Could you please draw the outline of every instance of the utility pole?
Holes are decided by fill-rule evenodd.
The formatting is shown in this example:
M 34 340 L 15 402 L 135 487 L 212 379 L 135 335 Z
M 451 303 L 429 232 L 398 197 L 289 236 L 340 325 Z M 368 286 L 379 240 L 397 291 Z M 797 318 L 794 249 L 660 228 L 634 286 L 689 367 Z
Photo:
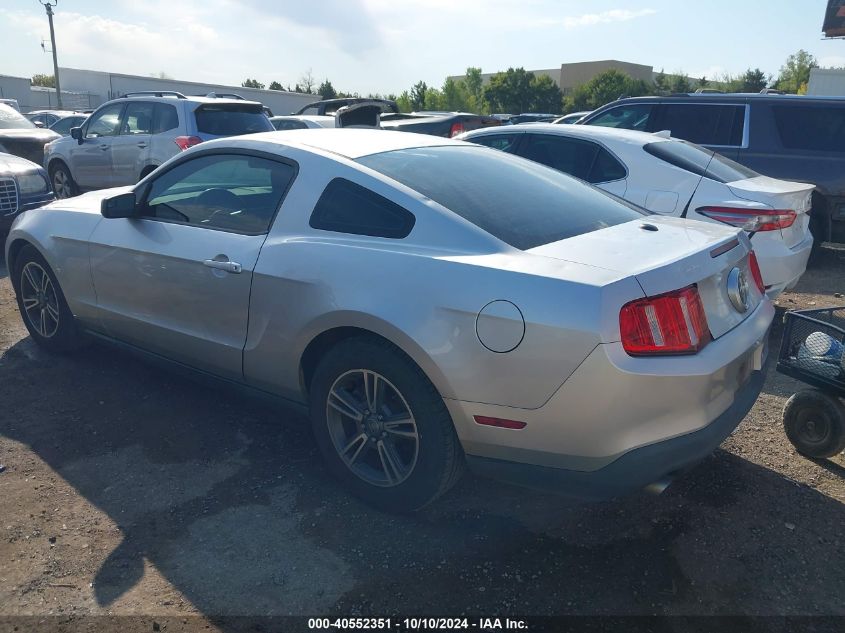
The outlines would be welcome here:
M 62 110 L 62 100 L 59 76 L 59 70 L 58 66 L 55 35 L 53 21 L 53 7 L 57 5 L 58 0 L 38 0 L 45 8 L 49 21 L 52 49 L 52 53 L 54 69 L 54 78 L 57 100 L 57 109 Z

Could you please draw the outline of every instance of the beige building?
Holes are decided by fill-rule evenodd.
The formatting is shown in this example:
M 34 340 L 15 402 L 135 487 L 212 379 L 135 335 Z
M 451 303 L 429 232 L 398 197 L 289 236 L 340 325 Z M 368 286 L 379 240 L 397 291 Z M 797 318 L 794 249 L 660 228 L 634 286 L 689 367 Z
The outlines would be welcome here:
M 530 70 L 535 76 L 547 75 L 560 87 L 564 95 L 570 94 L 576 87 L 589 81 L 597 75 L 611 69 L 619 70 L 635 79 L 642 79 L 646 81 L 653 81 L 654 75 L 653 67 L 645 65 L 615 60 L 601 60 L 595 61 L 568 63 L 562 64 L 559 68 Z M 482 78 L 485 85 L 490 79 L 495 73 L 483 73 Z M 459 75 L 449 77 L 454 80 L 464 79 L 464 75 Z

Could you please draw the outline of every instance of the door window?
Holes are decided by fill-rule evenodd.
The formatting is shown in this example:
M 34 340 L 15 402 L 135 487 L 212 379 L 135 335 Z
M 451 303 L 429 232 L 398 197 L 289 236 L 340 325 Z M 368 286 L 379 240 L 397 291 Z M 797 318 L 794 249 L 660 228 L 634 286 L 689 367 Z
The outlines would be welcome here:
M 169 104 L 155 103 L 153 122 L 153 134 L 157 134 L 177 128 L 179 125 L 178 115 L 175 107 Z
M 586 124 L 642 131 L 647 131 L 650 129 L 648 125 L 653 113 L 654 105 L 649 103 L 634 103 L 636 104 L 623 105 L 612 108 L 589 120 Z
M 148 194 L 144 215 L 163 220 L 248 234 L 267 233 L 279 206 L 296 173 L 295 168 L 288 164 L 254 156 L 231 154 L 200 155 L 167 171 L 153 181 Z
M 154 104 L 150 102 L 137 102 L 128 104 L 123 124 L 121 130 L 121 134 L 127 135 L 140 134 L 150 134 L 152 128 Z
M 112 136 L 117 133 L 120 117 L 124 104 L 120 103 L 106 106 L 91 116 L 87 128 L 85 136 L 94 138 L 108 136 Z
M 745 105 L 711 104 L 690 104 L 670 103 L 663 105 L 655 130 L 668 130 L 673 137 L 704 145 L 740 147 L 742 143 L 744 129 Z

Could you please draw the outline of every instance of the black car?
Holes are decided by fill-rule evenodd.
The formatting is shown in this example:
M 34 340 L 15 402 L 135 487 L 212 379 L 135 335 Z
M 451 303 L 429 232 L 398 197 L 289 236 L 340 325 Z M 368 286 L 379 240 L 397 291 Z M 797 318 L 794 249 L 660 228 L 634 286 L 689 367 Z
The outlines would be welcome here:
M 21 212 L 41 206 L 54 199 L 46 171 L 39 165 L 25 159 L 5 153 L 0 153 L 0 235 L 7 233 L 15 217 Z
M 27 159 L 39 165 L 43 163 L 45 144 L 62 137 L 54 131 L 39 128 L 14 109 L 4 104 L 0 104 L 0 151 Z
M 816 184 L 810 226 L 817 243 L 825 241 L 845 242 L 845 98 L 765 94 L 681 94 L 664 97 L 642 97 L 621 99 L 603 106 L 581 120 L 581 124 L 599 125 L 651 132 L 669 131 L 672 136 L 703 145 L 770 177 Z

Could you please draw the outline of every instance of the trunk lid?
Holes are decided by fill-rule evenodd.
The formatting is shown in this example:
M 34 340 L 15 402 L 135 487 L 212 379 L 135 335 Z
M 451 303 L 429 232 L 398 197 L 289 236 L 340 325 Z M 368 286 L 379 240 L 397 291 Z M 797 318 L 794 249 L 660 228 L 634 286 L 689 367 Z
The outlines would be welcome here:
M 646 296 L 654 296 L 696 284 L 699 291 L 713 338 L 718 338 L 738 325 L 755 309 L 762 299 L 749 269 L 748 254 L 751 249 L 747 236 L 739 229 L 673 217 L 647 216 L 641 220 L 629 222 L 538 247 L 527 251 L 533 254 L 603 268 L 634 277 Z M 728 275 L 737 266 L 747 282 L 747 308 L 742 312 L 734 307 L 728 294 Z
M 782 180 L 761 176 L 752 178 L 726 183 L 733 194 L 740 198 L 762 203 L 779 210 L 790 209 L 796 212 L 797 216 L 795 221 L 791 226 L 781 230 L 781 234 L 787 246 L 794 247 L 805 239 L 809 231 L 809 213 L 812 204 L 811 195 L 816 186 L 809 184 Z

